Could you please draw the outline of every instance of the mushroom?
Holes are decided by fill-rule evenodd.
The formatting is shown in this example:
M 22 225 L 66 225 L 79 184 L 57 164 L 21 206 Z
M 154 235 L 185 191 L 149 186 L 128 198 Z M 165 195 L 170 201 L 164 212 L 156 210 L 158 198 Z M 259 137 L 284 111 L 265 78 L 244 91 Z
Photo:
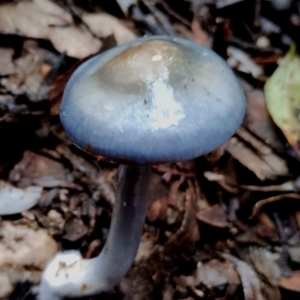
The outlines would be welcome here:
M 58 253 L 44 270 L 40 286 L 39 299 L 46 300 L 90 295 L 110 290 L 121 281 L 132 264 L 139 244 L 145 218 L 146 206 L 145 200 L 152 164 L 160 164 L 188 160 L 200 156 L 213 150 L 225 142 L 235 131 L 242 121 L 245 110 L 245 102 L 242 90 L 232 71 L 216 53 L 191 41 L 179 37 L 156 36 L 141 38 L 114 48 L 92 58 L 81 65 L 74 73 L 66 86 L 61 107 L 60 118 L 66 133 L 75 145 L 99 159 L 121 164 L 118 171 L 119 180 L 109 234 L 105 245 L 99 256 L 91 259 L 83 259 L 78 251 Z

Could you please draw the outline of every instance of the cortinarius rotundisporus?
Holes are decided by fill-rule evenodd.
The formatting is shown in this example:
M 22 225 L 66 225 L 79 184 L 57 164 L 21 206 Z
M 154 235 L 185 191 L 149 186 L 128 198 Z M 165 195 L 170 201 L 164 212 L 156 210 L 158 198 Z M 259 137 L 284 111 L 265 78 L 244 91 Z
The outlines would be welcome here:
M 121 164 L 119 168 L 119 180 L 110 230 L 106 243 L 100 255 L 91 259 L 82 259 L 79 252 L 74 251 L 57 254 L 43 273 L 39 296 L 41 300 L 59 299 L 65 296 L 74 297 L 93 294 L 110 290 L 121 281 L 132 264 L 138 247 L 144 223 L 146 206 L 145 197 L 151 169 L 149 165 L 188 160 L 212 151 L 225 142 L 236 130 L 242 121 L 245 110 L 245 102 L 242 90 L 232 71 L 220 57 L 212 51 L 189 40 L 173 37 L 155 36 L 141 38 L 117 47 L 96 56 L 82 64 L 74 73 L 66 86 L 61 107 L 61 121 L 68 136 L 74 144 L 97 158 Z

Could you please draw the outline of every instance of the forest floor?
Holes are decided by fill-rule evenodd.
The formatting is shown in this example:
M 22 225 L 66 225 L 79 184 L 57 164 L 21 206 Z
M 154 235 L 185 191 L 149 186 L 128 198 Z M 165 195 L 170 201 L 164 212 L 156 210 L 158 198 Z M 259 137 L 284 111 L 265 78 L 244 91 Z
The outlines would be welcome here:
M 153 167 L 147 206 L 147 217 L 138 253 L 133 266 L 115 291 L 85 299 L 130 299 L 139 300 L 162 299 L 259 300 L 300 299 L 300 154 L 299 147 L 300 67 L 299 58 L 292 45 L 300 49 L 300 1 L 278 0 L 87 0 L 42 0 L 16 1 L 0 1 L 0 266 L 0 299 L 21 300 L 36 299 L 33 287 L 39 283 L 41 274 L 47 263 L 58 250 L 79 249 L 85 258 L 92 258 L 100 253 L 108 233 L 114 203 L 117 165 L 99 161 L 75 147 L 65 135 L 59 120 L 59 108 L 64 87 L 75 68 L 88 57 L 144 35 L 167 35 L 187 38 L 212 49 L 225 59 L 234 71 L 245 93 L 247 106 L 246 116 L 242 125 L 228 142 L 208 155 L 189 161 Z M 280 71 L 276 86 L 270 84 L 268 94 L 264 86 L 276 69 Z

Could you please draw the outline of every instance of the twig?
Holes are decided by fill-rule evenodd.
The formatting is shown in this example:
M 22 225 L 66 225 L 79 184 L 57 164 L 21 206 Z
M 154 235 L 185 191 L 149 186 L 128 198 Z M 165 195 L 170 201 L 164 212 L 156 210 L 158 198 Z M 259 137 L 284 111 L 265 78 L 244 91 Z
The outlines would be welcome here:
M 172 36 L 176 34 L 175 33 L 172 26 L 171 25 L 167 20 L 166 16 L 159 10 L 156 7 L 156 6 L 151 3 L 150 4 L 148 0 L 143 0 L 143 2 L 145 5 L 158 21 L 162 26 L 166 33 Z
M 190 28 L 191 26 L 191 22 L 190 22 L 184 18 L 179 14 L 172 9 L 164 0 L 158 0 L 158 1 L 165 9 L 169 14 L 181 22 L 185 25 Z

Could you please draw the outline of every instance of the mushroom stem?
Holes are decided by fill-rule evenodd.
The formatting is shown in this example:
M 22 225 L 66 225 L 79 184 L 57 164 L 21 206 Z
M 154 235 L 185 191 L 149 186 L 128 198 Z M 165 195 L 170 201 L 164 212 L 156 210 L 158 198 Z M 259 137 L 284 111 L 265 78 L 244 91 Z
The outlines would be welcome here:
M 149 181 L 151 168 L 149 167 L 141 167 L 119 166 L 119 181 L 111 224 L 108 238 L 103 250 L 97 259 L 99 268 L 97 271 L 101 280 L 107 280 L 107 287 L 103 287 L 103 291 L 110 290 L 121 281 L 131 266 L 136 254 L 140 241 L 145 220 L 146 206 L 145 196 Z
M 146 203 L 145 198 L 151 172 L 151 167 L 141 167 L 119 166 L 119 180 L 109 234 L 105 245 L 99 256 L 91 259 L 83 259 L 78 251 L 69 251 L 57 254 L 48 265 L 44 271 L 39 289 L 39 300 L 49 300 L 60 299 L 64 297 L 76 297 L 96 294 L 101 292 L 110 290 L 121 281 L 131 266 L 137 251 L 141 236 L 145 219 L 146 207 Z

